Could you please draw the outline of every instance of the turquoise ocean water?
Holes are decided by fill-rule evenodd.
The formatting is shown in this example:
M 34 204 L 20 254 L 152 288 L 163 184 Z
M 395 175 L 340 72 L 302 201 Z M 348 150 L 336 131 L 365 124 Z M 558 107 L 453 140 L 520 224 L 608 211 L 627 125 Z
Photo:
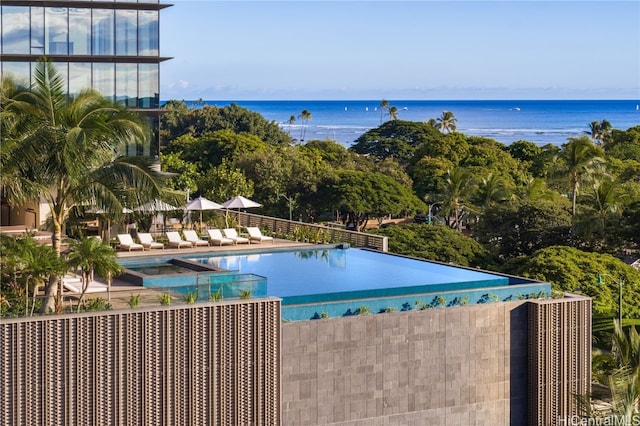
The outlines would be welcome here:
M 440 116 L 443 111 L 451 111 L 457 119 L 457 130 L 468 135 L 489 137 L 505 144 L 520 140 L 526 140 L 541 145 L 550 143 L 560 145 L 566 142 L 568 138 L 582 136 L 589 128 L 589 123 L 606 119 L 614 128 L 624 130 L 640 124 L 640 100 L 504 100 L 444 101 L 388 100 L 389 104 L 398 108 L 398 119 L 413 121 L 426 121 Z M 305 109 L 311 113 L 312 119 L 306 123 L 305 140 L 330 138 L 348 146 L 368 130 L 376 127 L 390 118 L 379 108 L 380 100 L 322 101 L 313 100 L 301 101 L 220 101 L 210 100 L 205 102 L 210 105 L 224 106 L 235 103 L 278 123 L 296 139 L 302 139 L 302 122 L 298 115 Z M 291 116 L 295 117 L 295 123 L 289 127 L 288 121 Z M 198 107 L 198 102 L 186 101 L 190 106 Z

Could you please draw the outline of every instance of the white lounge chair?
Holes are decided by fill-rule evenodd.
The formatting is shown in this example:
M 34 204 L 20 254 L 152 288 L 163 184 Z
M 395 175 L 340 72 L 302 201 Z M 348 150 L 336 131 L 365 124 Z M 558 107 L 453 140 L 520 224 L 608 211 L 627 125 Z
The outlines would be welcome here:
M 165 245 L 159 242 L 154 241 L 153 236 L 149 233 L 138 233 L 138 238 L 145 249 L 164 249 Z
M 183 240 L 180 236 L 180 234 L 176 231 L 167 231 L 166 235 L 168 239 L 168 245 L 171 247 L 181 248 L 184 247 L 193 247 L 193 244 L 191 242 Z
M 224 237 L 219 229 L 208 229 L 209 240 L 209 244 L 212 245 L 216 244 L 220 246 L 225 245 L 223 244 L 231 245 L 235 244 L 233 239 L 228 238 Z
M 260 243 L 264 241 L 269 241 L 274 242 L 274 238 L 270 236 L 267 236 L 263 235 L 258 227 L 246 227 L 246 229 L 249 235 L 250 240 L 252 241 L 256 241 Z
M 239 236 L 234 228 L 227 228 L 222 231 L 225 237 L 230 239 L 234 241 L 234 244 L 238 244 L 245 243 L 250 244 L 250 240 L 247 238 Z
M 183 230 L 183 234 L 186 241 L 190 242 L 194 246 L 207 246 L 209 245 L 208 241 L 201 239 L 197 234 L 195 230 Z
M 140 244 L 134 242 L 132 236 L 129 234 L 119 234 L 117 235 L 120 245 L 120 249 L 125 249 L 129 251 L 136 250 L 144 250 L 144 245 Z
M 82 295 L 82 280 L 75 277 L 65 276 L 62 280 L 63 286 L 66 290 L 76 295 Z M 85 294 L 89 294 L 107 292 L 109 287 L 106 284 L 95 281 L 91 281 L 86 289 Z

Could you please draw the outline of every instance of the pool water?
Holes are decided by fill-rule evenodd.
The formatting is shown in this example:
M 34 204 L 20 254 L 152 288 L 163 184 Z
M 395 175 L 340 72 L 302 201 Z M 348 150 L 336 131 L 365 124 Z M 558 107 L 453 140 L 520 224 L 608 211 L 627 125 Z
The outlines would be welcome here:
M 262 248 L 243 251 L 198 255 L 186 254 L 179 258 L 158 257 L 121 261 L 127 268 L 154 268 L 165 263 L 182 264 L 192 269 L 191 273 L 171 273 L 144 276 L 143 286 L 164 288 L 186 294 L 196 291 L 200 300 L 211 300 L 212 295 L 219 293 L 225 299 L 242 297 L 242 293 L 249 293 L 251 297 L 276 297 L 281 299 L 283 319 L 294 321 L 334 316 L 352 315 L 361 312 L 371 313 L 440 307 L 546 297 L 551 293 L 551 284 L 522 278 L 502 275 L 475 269 L 422 260 L 365 249 L 343 247 L 338 244 L 302 249 Z
M 334 248 L 328 249 L 321 249 L 280 252 L 241 254 L 230 256 L 211 256 L 190 259 L 224 269 L 266 276 L 268 280 L 267 295 L 282 298 L 282 305 L 292 304 L 324 302 L 339 299 L 347 299 L 377 297 L 499 286 L 509 285 L 509 278 L 484 272 L 424 261 L 374 251 L 352 248 L 346 249 Z

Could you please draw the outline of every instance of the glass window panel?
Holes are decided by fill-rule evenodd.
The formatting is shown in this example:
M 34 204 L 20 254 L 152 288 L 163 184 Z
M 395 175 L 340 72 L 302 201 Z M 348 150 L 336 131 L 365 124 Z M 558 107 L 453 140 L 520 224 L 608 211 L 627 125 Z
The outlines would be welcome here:
M 93 9 L 93 14 L 92 18 L 93 26 L 93 55 L 114 55 L 114 42 L 115 38 L 114 36 L 115 30 L 114 11 L 107 9 Z
M 47 7 L 45 10 L 45 53 L 53 55 L 68 55 L 68 15 L 67 8 Z
M 139 108 L 159 108 L 159 68 L 158 64 L 139 64 Z
M 30 50 L 32 55 L 43 55 L 45 47 L 44 28 L 44 8 L 40 7 L 31 7 L 31 35 Z
M 91 55 L 91 10 L 86 8 L 69 8 L 69 27 L 71 30 L 69 34 L 69 55 Z
M 139 12 L 138 18 L 139 32 L 139 55 L 144 56 L 159 56 L 159 15 L 158 11 L 146 11 L 144 10 Z
M 69 63 L 69 93 L 72 97 L 78 94 L 83 90 L 91 89 L 91 63 Z
M 113 101 L 115 100 L 115 66 L 111 63 L 93 63 L 93 87 L 101 93 L 105 97 Z
M 2 9 L 2 23 L 1 27 L 2 43 L 2 53 L 7 54 L 29 54 L 30 49 L 29 46 L 29 30 L 30 24 L 29 7 L 15 6 L 0 6 Z
M 30 62 L 0 62 L 1 68 L 0 72 L 2 76 L 11 76 L 19 83 L 25 86 L 30 86 Z
M 129 107 L 137 107 L 137 64 L 119 63 L 116 66 L 116 101 L 120 102 Z
M 116 55 L 122 55 L 135 56 L 137 53 L 137 14 L 135 10 L 116 10 Z

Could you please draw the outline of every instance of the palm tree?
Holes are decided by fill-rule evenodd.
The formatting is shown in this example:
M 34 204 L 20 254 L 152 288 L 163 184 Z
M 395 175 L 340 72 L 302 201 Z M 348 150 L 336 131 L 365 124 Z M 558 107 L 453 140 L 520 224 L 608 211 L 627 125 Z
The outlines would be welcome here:
M 388 113 L 391 119 L 393 120 L 397 120 L 398 118 L 398 111 L 397 107 L 393 106 L 389 107 Z
M 0 246 L 3 252 L 0 261 L 0 265 L 3 272 L 3 277 L 5 281 L 2 286 L 2 292 L 5 293 L 5 286 L 12 289 L 15 294 L 20 293 L 24 298 L 25 316 L 29 314 L 29 295 L 34 294 L 31 313 L 35 307 L 35 296 L 38 288 L 43 287 L 49 276 L 63 274 L 68 267 L 51 247 L 41 244 L 31 237 L 19 238 L 1 237 Z
M 84 295 L 90 283 L 94 277 L 94 273 L 109 280 L 112 276 L 122 274 L 123 268 L 117 261 L 116 253 L 110 245 L 95 237 L 83 237 L 78 240 L 73 240 L 69 246 L 69 251 L 67 255 L 67 260 L 70 266 L 75 269 L 80 269 L 82 281 L 82 291 L 77 309 L 79 313 L 80 308 L 84 301 Z
M 10 91 L 11 97 L 1 99 L 0 109 L 11 118 L 10 126 L 0 136 L 3 147 L 1 166 L 15 176 L 10 191 L 5 191 L 10 203 L 17 205 L 29 201 L 36 192 L 49 206 L 53 228 L 52 246 L 60 256 L 62 240 L 62 229 L 70 211 L 76 205 L 91 204 L 117 217 L 122 214 L 125 201 L 137 205 L 163 195 L 163 188 L 159 174 L 151 170 L 149 159 L 141 157 L 125 157 L 120 154 L 128 145 L 141 143 L 149 135 L 141 117 L 110 101 L 93 90 L 86 90 L 71 99 L 64 91 L 64 81 L 49 60 L 37 62 L 34 72 L 34 83 L 31 88 L 18 87 Z M 46 287 L 47 300 L 42 310 L 49 311 L 55 308 L 54 294 L 60 301 L 62 290 L 58 277 L 52 277 Z M 3 191 L 7 188 L 3 179 Z
M 589 125 L 589 130 L 584 132 L 585 134 L 590 136 L 593 142 L 598 145 L 603 146 L 607 144 L 610 140 L 612 132 L 612 127 L 611 123 L 606 120 L 602 120 L 601 122 L 596 121 L 592 121 Z
M 306 124 L 312 117 L 311 113 L 307 110 L 305 109 L 300 113 L 299 117 L 302 121 L 301 136 L 301 142 L 303 142 L 305 137 L 306 129 Z
M 448 111 L 443 111 L 440 117 L 436 118 L 436 128 L 443 133 L 455 132 L 457 127 L 456 128 L 456 124 L 457 120 L 452 112 Z
M 595 166 L 604 162 L 604 160 L 600 155 L 600 150 L 586 137 L 570 138 L 570 142 L 564 145 L 561 155 L 565 163 L 565 171 L 569 178 L 572 192 L 572 215 L 575 219 L 576 211 L 576 202 L 582 180 L 591 174 Z
M 476 186 L 472 174 L 468 171 L 459 167 L 453 170 L 448 170 L 442 194 L 442 202 L 441 213 L 446 215 L 445 219 L 448 225 L 452 228 L 462 232 L 462 225 L 464 217 L 471 209 L 467 202 L 475 190 Z
M 606 386 L 609 394 L 606 402 L 595 405 L 586 397 L 580 397 L 579 401 L 589 417 L 611 418 L 616 419 L 615 424 L 632 426 L 640 420 L 640 336 L 634 326 L 624 328 L 617 318 L 614 322 L 611 351 L 603 356 L 609 360 L 612 369 L 602 374 L 596 375 L 595 379 Z
M 506 201 L 509 197 L 509 192 L 503 178 L 497 175 L 489 174 L 488 176 L 479 180 L 478 184 L 477 191 L 474 197 L 479 207 L 485 208 L 493 205 L 496 203 Z
M 584 196 L 589 201 L 595 212 L 597 219 L 597 227 L 601 231 L 605 246 L 606 245 L 608 233 L 606 232 L 607 224 L 613 217 L 621 215 L 623 204 L 628 196 L 623 190 L 618 181 L 608 176 L 600 176 L 591 179 L 589 183 L 585 188 Z M 588 218 L 592 221 L 593 217 Z
M 296 119 L 294 115 L 291 115 L 288 120 L 287 122 L 288 126 L 288 135 L 290 135 L 291 131 L 291 126 L 294 124 Z
M 383 120 L 383 115 L 385 110 L 389 110 L 389 104 L 388 100 L 384 99 L 382 99 L 379 105 L 380 111 L 380 124 L 382 124 Z

